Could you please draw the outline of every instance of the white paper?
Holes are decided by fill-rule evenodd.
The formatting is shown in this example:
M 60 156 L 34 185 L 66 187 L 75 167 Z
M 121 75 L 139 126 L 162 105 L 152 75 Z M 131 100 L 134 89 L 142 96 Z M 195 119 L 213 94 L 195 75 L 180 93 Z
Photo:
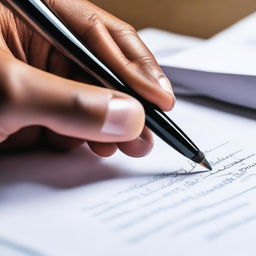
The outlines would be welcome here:
M 256 53 L 256 32 L 254 32 L 256 24 L 256 12 L 241 21 L 210 39 L 206 42 L 183 52 L 178 55 L 172 56 L 172 58 L 164 57 L 159 60 L 160 64 L 164 66 L 176 67 L 190 69 L 208 72 L 224 73 L 242 75 L 256 75 L 255 63 Z
M 173 56 L 182 52 L 200 45 L 205 41 L 204 39 L 188 36 L 178 34 L 161 30 L 159 29 L 149 28 L 145 28 L 147 29 L 140 30 L 138 33 L 141 38 L 157 59 L 158 60 L 162 60 L 160 59 L 172 56 Z
M 160 49 L 163 41 L 169 44 L 170 50 L 173 48 L 172 39 L 172 33 L 168 38 L 168 32 L 160 41 L 152 39 L 159 37 L 153 30 L 149 30 L 147 36 L 142 35 L 143 40 L 150 45 L 149 41 L 154 41 L 154 46 L 152 50 L 156 55 L 157 60 L 173 83 L 176 94 L 196 95 L 200 95 L 209 97 L 228 102 L 233 104 L 245 106 L 251 108 L 256 109 L 256 103 L 254 95 L 256 94 L 256 70 L 255 66 L 256 52 L 256 34 L 255 30 L 256 22 L 256 12 L 247 17 L 208 40 L 197 42 L 189 47 L 184 47 L 179 53 L 171 55 L 159 55 L 156 44 L 158 43 Z M 180 37 L 180 45 L 189 45 L 191 40 L 190 38 Z
M 1 206 L 0 211 L 0 255 L 67 256 L 73 255 L 78 256 L 90 255 L 95 256 L 109 255 L 114 256 L 147 255 L 178 256 L 182 255 L 211 256 L 221 255 L 244 256 L 255 256 L 256 204 L 256 149 L 254 144 L 256 135 L 255 122 L 256 114 L 252 112 L 216 103 L 198 102 L 186 102 L 179 99 L 175 110 L 170 115 L 202 149 L 213 166 L 212 172 L 202 172 L 202 167 L 196 167 L 158 139 L 152 153 L 147 157 L 140 159 L 132 159 L 119 153 L 109 159 L 102 159 L 95 156 L 84 147 L 67 154 L 57 153 L 37 152 L 17 155 L 1 156 L 0 189 Z
M 250 43 L 250 42 L 254 44 L 255 40 L 255 36 L 254 29 L 256 25 L 256 11 L 248 16 L 242 19 L 231 26 L 222 31 L 211 38 L 212 42 L 214 40 L 221 42 L 219 41 L 225 41 L 225 42 L 229 41 L 230 43 L 235 42 L 241 42 Z

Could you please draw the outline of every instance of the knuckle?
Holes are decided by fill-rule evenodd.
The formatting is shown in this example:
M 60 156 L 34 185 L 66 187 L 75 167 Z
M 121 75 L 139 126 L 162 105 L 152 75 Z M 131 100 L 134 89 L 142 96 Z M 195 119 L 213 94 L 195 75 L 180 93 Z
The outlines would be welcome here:
M 81 111 L 81 109 L 84 109 L 84 105 L 87 103 L 81 98 L 83 97 L 79 94 L 75 93 L 72 97 L 71 106 L 71 110 L 73 113 L 77 113 Z
M 86 40 L 90 35 L 96 28 L 97 26 L 102 24 L 102 22 L 100 18 L 97 14 L 89 12 L 89 13 L 84 14 L 83 18 L 84 20 L 83 24 L 84 23 L 85 24 L 84 29 L 80 36 L 81 37 Z
M 134 37 L 136 34 L 137 33 L 135 28 L 129 24 L 127 23 L 123 23 L 115 32 L 116 36 L 119 37 Z
M 12 119 L 13 121 L 12 113 L 13 115 L 13 109 L 19 108 L 18 102 L 19 94 L 20 96 L 19 90 L 20 92 L 21 85 L 19 81 L 19 74 L 17 64 L 13 60 L 0 58 L 1 63 L 0 66 L 0 143 L 6 140 L 10 134 L 13 134 L 14 130 L 13 124 Z
M 137 33 L 136 29 L 131 25 L 127 24 L 124 28 L 124 30 L 128 32 L 133 35 L 136 35 Z
M 128 65 L 126 65 L 136 70 L 141 70 L 139 71 L 144 72 L 148 73 L 148 72 L 152 73 L 151 71 L 155 72 L 155 70 L 158 70 L 158 64 L 149 56 L 145 54 L 142 54 L 133 59 L 133 61 L 130 61 Z
M 148 67 L 152 67 L 150 66 L 154 67 L 156 64 L 154 60 L 153 60 L 151 56 L 145 54 L 141 54 L 143 55 L 138 56 L 135 61 L 136 62 L 140 65 L 146 65 Z
M 85 18 L 90 28 L 91 27 L 92 27 L 96 25 L 101 22 L 101 21 L 98 15 L 94 13 L 87 13 L 85 16 Z
M 125 22 L 122 22 L 121 26 L 122 30 L 131 31 L 129 32 L 136 33 L 136 29 L 130 24 Z
M 19 80 L 20 74 L 19 69 L 15 63 L 11 62 L 5 62 L 5 64 L 0 67 L 0 103 L 3 107 L 3 105 L 8 105 L 16 103 L 19 101 L 21 94 L 20 92 L 22 87 L 21 85 L 20 78 Z
M 53 9 L 55 8 L 56 0 L 45 0 L 48 5 Z
M 92 110 L 91 107 L 90 100 L 81 93 L 75 93 L 72 95 L 72 99 L 70 107 L 70 114 L 78 116 L 83 115 L 85 122 L 86 120 L 86 119 L 94 116 L 93 108 Z

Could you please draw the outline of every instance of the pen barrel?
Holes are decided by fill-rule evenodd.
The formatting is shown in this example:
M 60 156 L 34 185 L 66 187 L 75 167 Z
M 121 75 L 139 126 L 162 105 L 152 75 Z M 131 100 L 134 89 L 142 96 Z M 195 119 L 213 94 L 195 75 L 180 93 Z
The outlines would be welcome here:
M 112 87 L 120 91 L 130 95 L 139 100 L 144 107 L 146 115 L 146 125 L 157 135 L 173 148 L 188 158 L 198 163 L 200 163 L 204 158 L 204 156 L 195 145 L 175 123 L 163 112 L 157 107 L 147 101 L 128 86 L 123 83 L 119 77 L 113 73 L 87 48 L 85 44 L 78 39 L 42 1 L 38 0 L 0 0 L 5 4 L 16 12 L 57 48 L 65 55 L 75 62 L 83 69 L 88 72 L 98 80 L 106 87 Z

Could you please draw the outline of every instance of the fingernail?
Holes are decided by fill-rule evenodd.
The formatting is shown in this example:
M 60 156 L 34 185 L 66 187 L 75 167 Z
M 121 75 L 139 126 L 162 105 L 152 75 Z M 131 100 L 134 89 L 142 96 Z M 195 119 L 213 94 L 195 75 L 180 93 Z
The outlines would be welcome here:
M 130 100 L 126 99 L 112 98 L 109 103 L 106 117 L 105 122 L 103 126 L 101 131 L 106 134 L 118 135 L 119 136 L 125 135 L 130 132 L 129 131 L 134 123 L 133 121 L 136 113 L 136 104 L 134 107 L 134 103 Z
M 171 83 L 170 82 L 166 77 L 162 77 L 159 79 L 159 83 L 162 88 L 169 93 L 173 95 L 174 95 L 174 94 Z

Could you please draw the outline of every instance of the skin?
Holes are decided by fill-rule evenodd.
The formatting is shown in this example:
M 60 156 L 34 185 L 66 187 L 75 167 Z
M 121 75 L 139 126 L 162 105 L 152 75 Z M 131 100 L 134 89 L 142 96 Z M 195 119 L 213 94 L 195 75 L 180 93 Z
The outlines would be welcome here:
M 111 156 L 118 148 L 126 154 L 135 157 L 145 156 L 151 149 L 153 145 L 152 135 L 148 128 L 144 128 L 145 116 L 143 108 L 139 102 L 129 96 L 113 90 L 94 86 L 98 83 L 63 55 L 4 6 L 0 3 L 0 150 L 5 150 L 30 147 L 43 143 L 59 149 L 71 149 L 80 145 L 86 141 L 93 152 L 101 156 Z M 170 87 L 168 91 L 162 87 L 158 80 L 164 77 L 163 72 L 150 52 L 139 38 L 134 28 L 91 3 L 84 0 L 46 0 L 47 3 L 97 56 L 126 82 L 141 95 L 165 111 L 169 110 L 173 107 L 175 99 Z M 123 114 L 124 118 L 120 119 L 120 123 L 123 133 L 118 135 L 103 132 L 102 128 L 106 122 L 110 99 L 120 99 L 125 101 L 129 106 Z M 129 122 L 123 123 L 128 118 Z

